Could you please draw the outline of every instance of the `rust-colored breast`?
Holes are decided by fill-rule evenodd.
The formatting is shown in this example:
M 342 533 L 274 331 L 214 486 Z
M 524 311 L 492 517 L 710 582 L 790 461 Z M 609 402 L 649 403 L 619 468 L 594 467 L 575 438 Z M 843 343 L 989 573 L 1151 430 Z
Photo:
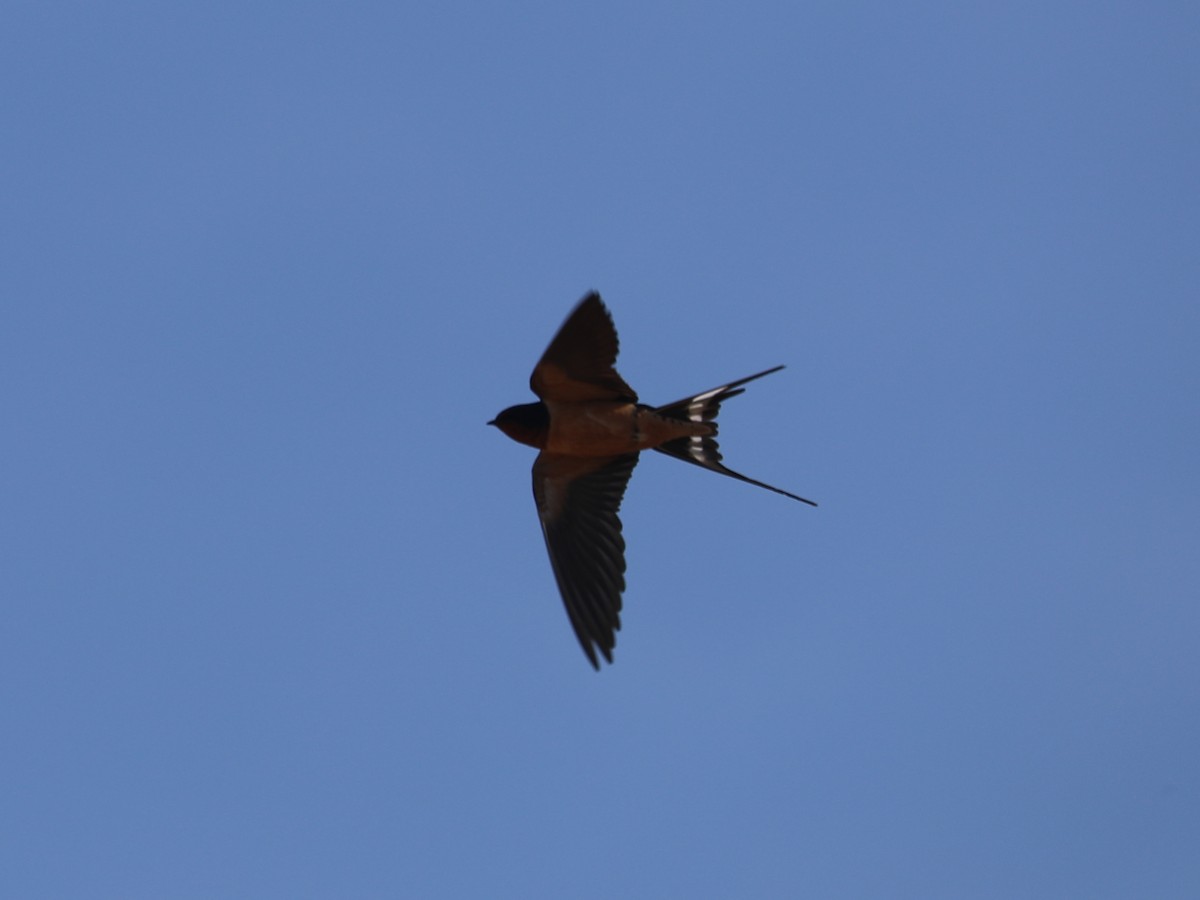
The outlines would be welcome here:
M 686 436 L 711 434 L 711 425 L 664 418 L 654 414 L 652 410 L 632 403 L 589 401 L 580 403 L 549 403 L 550 425 L 544 448 L 550 452 L 573 456 L 611 456 L 653 448 L 665 442 Z

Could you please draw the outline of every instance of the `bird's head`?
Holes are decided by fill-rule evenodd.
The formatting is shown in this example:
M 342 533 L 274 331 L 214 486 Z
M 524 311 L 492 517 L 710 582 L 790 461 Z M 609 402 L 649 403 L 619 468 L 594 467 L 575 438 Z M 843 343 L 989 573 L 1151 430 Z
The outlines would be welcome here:
M 521 443 L 540 448 L 544 445 L 549 423 L 549 415 L 546 406 L 540 402 L 509 407 L 498 414 L 496 418 L 486 423 L 497 427 L 510 438 Z

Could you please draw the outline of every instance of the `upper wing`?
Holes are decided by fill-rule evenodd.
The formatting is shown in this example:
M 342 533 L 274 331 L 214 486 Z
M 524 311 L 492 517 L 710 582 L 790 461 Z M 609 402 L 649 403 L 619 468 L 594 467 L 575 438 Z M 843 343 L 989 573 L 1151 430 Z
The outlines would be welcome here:
M 611 664 L 616 632 L 620 627 L 621 596 L 624 588 L 624 544 L 618 512 L 628 482 L 639 457 L 637 453 L 605 458 L 578 458 L 542 452 L 533 465 L 533 491 L 553 571 L 577 639 L 594 667 L 599 668 L 596 647 Z
M 530 387 L 541 399 L 552 401 L 611 400 L 637 401 L 637 395 L 623 380 L 614 368 L 618 350 L 618 338 L 609 313 L 597 292 L 591 292 L 582 299 L 560 328 L 531 375 Z

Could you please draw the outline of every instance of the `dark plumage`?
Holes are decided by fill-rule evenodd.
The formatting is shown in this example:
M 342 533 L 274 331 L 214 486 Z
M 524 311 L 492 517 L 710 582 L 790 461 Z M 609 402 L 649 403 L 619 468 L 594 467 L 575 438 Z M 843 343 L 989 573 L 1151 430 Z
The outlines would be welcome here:
M 490 422 L 514 440 L 541 449 L 533 467 L 533 492 L 552 567 L 574 632 L 593 667 L 599 668 L 598 652 L 611 664 L 625 584 L 624 544 L 618 510 L 641 450 L 651 449 L 814 506 L 810 500 L 734 472 L 723 465 L 716 439 L 719 404 L 745 391 L 742 385 L 783 368 L 776 367 L 660 407 L 644 406 L 614 368 L 619 344 L 612 320 L 597 292 L 585 295 L 561 327 L 531 374 L 530 386 L 541 402 L 510 406 Z

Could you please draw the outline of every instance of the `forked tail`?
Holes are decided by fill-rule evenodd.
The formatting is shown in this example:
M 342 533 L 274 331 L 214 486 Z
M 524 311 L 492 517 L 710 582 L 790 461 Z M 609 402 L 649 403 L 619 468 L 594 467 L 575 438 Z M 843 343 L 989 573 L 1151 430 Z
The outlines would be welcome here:
M 813 506 L 815 502 L 740 474 L 723 465 L 716 438 L 717 430 L 716 418 L 722 402 L 744 392 L 742 385 L 785 368 L 781 365 L 681 400 L 655 408 L 654 412 L 663 417 L 681 419 L 698 423 L 704 422 L 712 424 L 712 434 L 703 436 L 688 436 L 669 441 L 654 448 L 660 452 L 724 475 L 761 487 Z

